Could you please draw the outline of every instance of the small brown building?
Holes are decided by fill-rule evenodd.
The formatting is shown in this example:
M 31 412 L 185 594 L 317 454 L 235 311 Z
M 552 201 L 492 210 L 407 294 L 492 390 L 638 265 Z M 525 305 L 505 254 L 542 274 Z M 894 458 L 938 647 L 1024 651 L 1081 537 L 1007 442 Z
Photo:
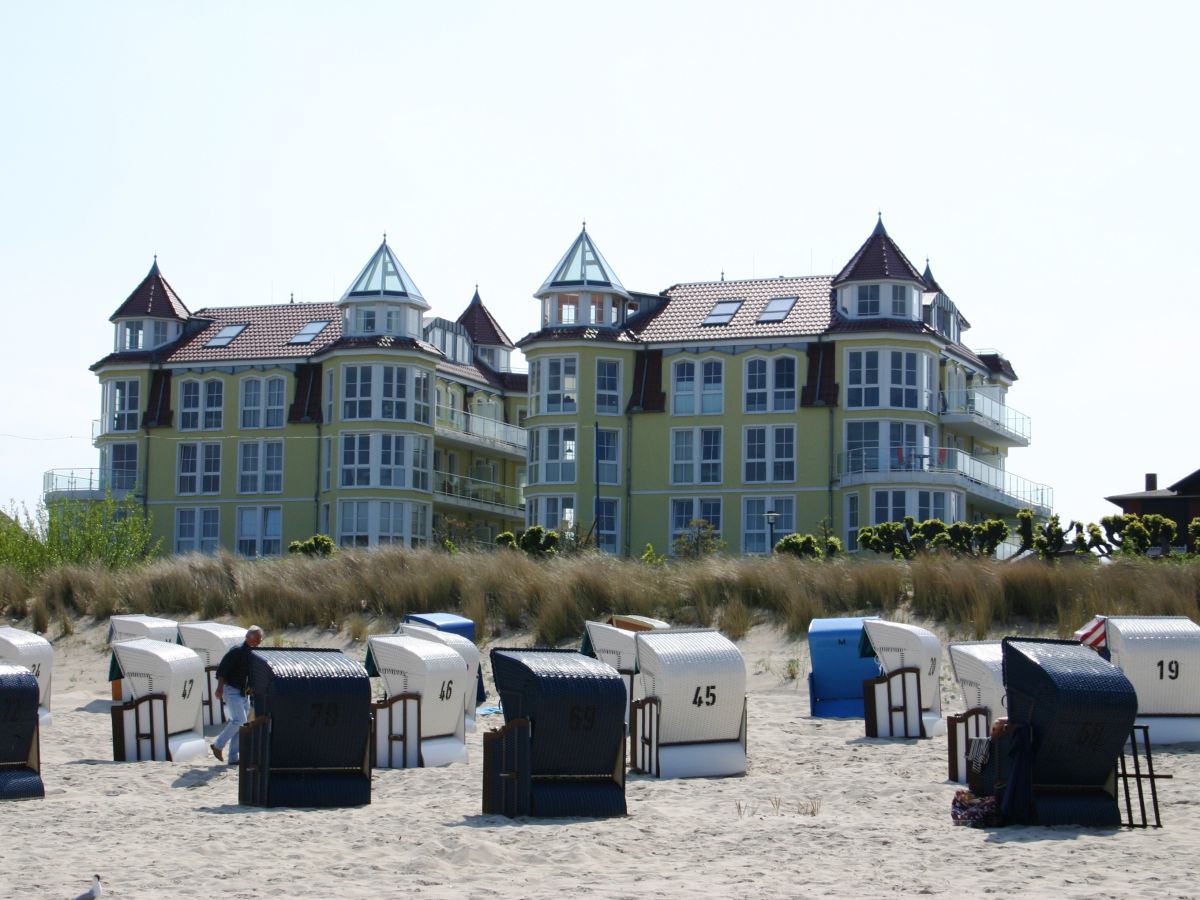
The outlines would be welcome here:
M 1186 545 L 1189 552 L 1197 549 L 1189 539 L 1187 531 L 1188 525 L 1194 518 L 1200 517 L 1200 469 L 1165 489 L 1159 489 L 1157 485 L 1157 474 L 1147 473 L 1145 477 L 1145 489 L 1139 492 L 1110 496 L 1105 499 L 1121 508 L 1122 512 L 1140 515 L 1157 514 L 1174 520 L 1177 525 L 1176 547 Z

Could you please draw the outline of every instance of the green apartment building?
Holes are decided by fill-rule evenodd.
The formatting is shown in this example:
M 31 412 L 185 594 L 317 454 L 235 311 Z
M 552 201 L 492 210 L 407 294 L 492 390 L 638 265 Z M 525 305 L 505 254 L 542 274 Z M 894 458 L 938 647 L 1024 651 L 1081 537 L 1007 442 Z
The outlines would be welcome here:
M 94 430 L 100 469 L 46 474 L 46 498 L 133 494 L 153 517 L 154 531 L 173 552 L 212 552 L 220 546 L 250 556 L 279 554 L 290 541 L 326 532 L 344 546 L 421 545 L 446 534 L 459 543 L 490 543 L 498 532 L 534 524 L 567 531 L 613 554 L 639 555 L 647 542 L 664 551 L 693 519 L 709 520 L 732 553 L 763 553 L 784 534 L 830 528 L 853 548 L 859 526 L 914 517 L 951 520 L 1011 519 L 1022 506 L 1048 516 L 1053 492 L 1007 471 L 1008 450 L 1029 445 L 1029 420 L 1006 404 L 1016 373 L 1002 354 L 968 349 L 961 338 L 969 323 L 926 268 L 918 273 L 880 223 L 837 275 L 677 284 L 657 294 L 627 290 L 584 228 L 535 294 L 541 305 L 539 329 L 519 340 L 529 374 L 513 371 L 513 344 L 476 294 L 456 321 L 437 318 L 385 240 L 339 302 L 188 309 L 155 266 L 114 314 L 114 350 L 93 366 L 101 385 L 102 415 Z

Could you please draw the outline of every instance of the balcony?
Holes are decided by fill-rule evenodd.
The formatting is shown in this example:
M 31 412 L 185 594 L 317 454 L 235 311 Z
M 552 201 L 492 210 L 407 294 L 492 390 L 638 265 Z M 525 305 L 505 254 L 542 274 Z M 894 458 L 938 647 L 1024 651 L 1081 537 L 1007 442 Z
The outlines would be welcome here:
M 876 447 L 838 454 L 838 471 L 842 487 L 864 484 L 876 485 L 913 484 L 923 487 L 942 487 L 963 490 L 971 503 L 983 511 L 1001 515 L 1011 515 L 1020 508 L 1029 507 L 1039 516 L 1049 516 L 1053 506 L 1053 489 L 1011 473 L 955 448 L 894 447 L 885 457 Z
M 432 473 L 435 502 L 457 507 L 461 509 L 487 512 L 509 518 L 523 520 L 525 504 L 522 491 L 516 486 L 436 470 Z
M 978 438 L 994 445 L 1005 447 L 1024 447 L 1030 444 L 1030 421 L 1029 417 L 1007 406 L 1000 401 L 978 390 L 942 392 L 939 396 L 941 422 L 962 434 Z
M 436 405 L 435 410 L 435 430 L 438 437 L 444 440 L 525 458 L 527 444 L 527 433 L 525 429 L 494 419 L 475 415 L 450 406 Z
M 112 473 L 96 468 L 83 468 L 81 469 L 55 469 L 45 472 L 43 478 L 43 499 L 48 505 L 54 502 L 66 500 L 103 500 L 109 491 L 116 500 L 121 500 L 135 488 L 135 474 L 122 472 Z

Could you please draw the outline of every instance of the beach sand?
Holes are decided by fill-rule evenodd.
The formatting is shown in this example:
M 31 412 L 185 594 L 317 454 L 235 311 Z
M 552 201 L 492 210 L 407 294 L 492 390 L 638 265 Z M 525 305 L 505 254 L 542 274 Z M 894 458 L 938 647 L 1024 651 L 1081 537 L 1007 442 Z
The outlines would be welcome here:
M 1159 782 L 1163 829 L 1008 828 L 980 829 L 953 826 L 948 810 L 957 786 L 947 781 L 947 740 L 867 740 L 862 721 L 809 718 L 807 645 L 770 626 L 756 626 L 740 644 L 749 675 L 748 772 L 745 777 L 666 781 L 631 775 L 627 783 L 628 817 L 614 819 L 516 820 L 481 815 L 482 731 L 503 724 L 500 714 L 484 717 L 469 739 L 470 764 L 437 769 L 373 772 L 371 805 L 347 809 L 263 809 L 238 806 L 237 770 L 210 759 L 185 764 L 112 762 L 105 625 L 82 620 L 75 635 L 56 640 L 52 709 L 54 721 L 40 734 L 46 799 L 0 804 L 0 897 L 75 897 L 100 872 L 112 897 L 504 897 L 823 897 L 969 896 L 1190 897 L 1200 895 L 1200 746 L 1155 748 L 1155 770 L 1174 779 Z M 267 636 L 267 645 L 339 647 L 361 661 L 365 646 L 333 632 L 297 631 Z M 962 708 L 946 662 L 942 676 L 945 712 Z M 508 635 L 499 645 L 529 645 L 529 637 Z M 799 660 L 800 678 L 788 680 L 788 660 Z

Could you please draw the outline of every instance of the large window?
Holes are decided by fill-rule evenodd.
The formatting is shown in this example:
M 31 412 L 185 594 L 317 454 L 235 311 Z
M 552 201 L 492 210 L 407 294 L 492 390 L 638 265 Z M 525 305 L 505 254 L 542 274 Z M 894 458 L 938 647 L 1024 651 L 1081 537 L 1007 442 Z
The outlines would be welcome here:
M 899 285 L 891 285 L 892 308 L 891 313 L 893 317 L 898 317 L 907 318 L 910 316 L 908 303 L 910 290 L 907 286 Z
M 284 426 L 285 386 L 285 379 L 281 377 L 261 378 L 253 377 L 244 379 L 241 384 L 241 403 L 240 420 L 242 428 L 277 428 Z
M 541 360 L 546 372 L 545 385 L 545 399 L 544 412 L 549 413 L 572 413 L 576 411 L 576 402 L 578 387 L 577 360 L 574 356 Z
M 891 407 L 898 408 L 917 409 L 919 400 L 918 371 L 918 353 L 910 351 L 906 352 L 892 350 L 890 354 L 891 385 L 889 402 Z
M 704 360 L 699 362 L 688 360 L 679 360 L 672 366 L 672 414 L 677 415 L 715 415 L 723 413 L 724 381 L 724 363 L 720 360 Z
M 773 549 L 772 540 L 776 542 L 795 531 L 795 499 L 789 496 L 753 496 L 743 498 L 743 543 L 742 552 L 748 554 L 767 554 Z M 766 515 L 769 510 L 779 514 L 773 528 L 768 522 Z
M 596 366 L 596 396 L 595 401 L 597 415 L 617 415 L 620 411 L 620 364 L 618 360 L 598 359 Z
M 879 436 L 880 432 L 879 421 L 850 421 L 846 427 L 846 472 L 851 473 L 874 472 L 879 470 Z
M 846 424 L 846 473 L 885 471 L 927 471 L 931 465 L 933 426 L 919 422 L 905 422 L 853 421 Z
M 596 477 L 598 482 L 602 484 L 619 484 L 619 431 L 601 429 L 596 432 Z
M 365 432 L 361 433 L 342 433 L 340 441 L 340 463 L 339 486 L 344 487 L 372 487 L 429 489 L 429 437 L 407 434 Z
M 745 411 L 749 413 L 764 412 L 790 412 L 796 409 L 796 359 L 791 356 L 781 356 L 770 359 L 754 358 L 747 360 L 745 370 Z
M 209 379 L 202 382 L 194 380 L 183 381 L 181 385 L 180 406 L 181 413 L 180 426 L 181 430 L 220 430 L 223 423 L 223 383 L 217 379 Z
M 534 429 L 529 432 L 527 452 L 529 483 L 574 483 L 576 479 L 576 459 L 577 453 L 576 430 L 575 426 L 556 426 Z
M 602 551 L 614 554 L 618 553 L 618 537 L 619 501 L 611 498 L 601 498 L 596 501 L 595 537 L 597 546 Z
M 909 515 L 919 522 L 934 518 L 948 523 L 960 520 L 963 514 L 962 496 L 958 492 L 950 491 L 907 488 L 903 489 L 877 490 L 872 492 L 873 510 L 873 523 L 900 522 Z
M 429 372 L 408 366 L 364 365 L 348 365 L 343 367 L 342 420 L 380 419 L 394 421 L 411 421 L 430 424 Z
M 848 383 L 847 406 L 852 408 L 875 407 L 879 406 L 879 352 L 874 350 L 868 351 L 850 351 L 848 355 Z
M 176 492 L 181 495 L 198 494 L 215 494 L 220 492 L 221 456 L 221 444 L 217 442 L 183 442 L 178 445 L 177 456 L 177 481 Z
M 237 512 L 237 525 L 236 544 L 238 553 L 247 557 L 277 556 L 281 554 L 282 546 L 282 508 L 276 507 L 238 507 Z
M 745 428 L 744 481 L 749 483 L 760 482 L 789 482 L 795 480 L 795 428 L 790 425 L 773 426 L 755 426 Z
M 175 554 L 197 553 L 214 554 L 219 546 L 219 509 L 215 507 L 198 508 L 194 507 L 181 507 L 176 509 L 176 524 L 174 550 Z
M 848 552 L 854 552 L 858 550 L 858 532 L 860 525 L 859 494 L 851 493 L 845 496 L 846 512 L 845 528 L 846 536 L 846 548 Z
M 138 453 L 138 447 L 136 443 L 117 443 L 111 445 L 107 448 L 109 456 L 108 475 L 110 488 L 115 491 L 134 489 L 137 483 Z
M 671 480 L 673 484 L 705 483 L 714 484 L 722 481 L 722 433 L 720 428 L 693 428 L 689 429 L 674 429 L 671 433 Z
M 721 498 L 689 497 L 687 498 L 672 498 L 670 502 L 671 529 L 670 536 L 670 543 L 673 548 L 677 539 L 691 528 L 691 523 L 697 520 L 707 521 L 712 527 L 714 534 L 719 537 L 722 526 L 722 507 Z
M 553 530 L 560 533 L 574 530 L 576 521 L 574 495 L 563 495 L 561 496 L 539 496 L 527 498 L 526 519 L 528 526 L 539 525 L 548 530 Z
M 108 430 L 129 432 L 137 430 L 139 414 L 139 381 L 135 379 L 110 381 L 105 386 L 105 413 L 108 423 Z
M 282 491 L 283 463 L 283 441 L 279 440 L 242 442 L 239 446 L 239 468 L 238 489 L 239 493 L 277 493 Z

